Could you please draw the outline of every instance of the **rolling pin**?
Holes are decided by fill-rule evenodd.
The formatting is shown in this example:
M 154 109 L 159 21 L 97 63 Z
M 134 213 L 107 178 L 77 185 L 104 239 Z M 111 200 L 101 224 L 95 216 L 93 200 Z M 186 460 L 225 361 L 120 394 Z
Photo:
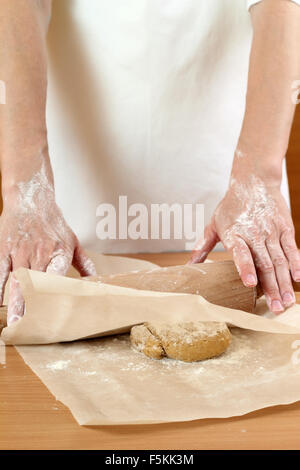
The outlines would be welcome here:
M 202 296 L 211 303 L 248 312 L 254 312 L 257 298 L 262 294 L 260 290 L 255 287 L 245 287 L 241 280 L 233 261 L 228 260 L 217 262 L 159 268 L 142 271 L 135 271 L 118 274 L 88 277 L 88 280 L 124 287 L 146 290 L 165 292 L 198 294 Z
M 119 274 L 100 276 L 93 276 L 85 278 L 89 281 L 98 282 L 125 287 L 143 290 L 149 290 L 162 292 L 185 293 L 200 295 L 211 303 L 248 312 L 254 312 L 257 298 L 261 296 L 262 292 L 259 286 L 252 288 L 244 286 L 241 280 L 234 264 L 231 260 L 217 262 L 156 268 L 150 270 L 140 271 L 134 271 Z M 7 307 L 0 307 L 0 332 L 6 324 L 6 315 Z

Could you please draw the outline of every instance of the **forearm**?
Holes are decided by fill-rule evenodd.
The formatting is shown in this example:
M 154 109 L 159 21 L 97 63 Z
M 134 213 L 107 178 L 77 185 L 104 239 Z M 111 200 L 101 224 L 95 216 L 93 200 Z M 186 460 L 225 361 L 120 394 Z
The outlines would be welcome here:
M 225 248 L 231 252 L 238 271 L 245 286 L 254 286 L 259 281 L 271 311 L 278 314 L 295 302 L 291 274 L 295 282 L 300 282 L 300 257 L 295 240 L 293 223 L 289 209 L 280 191 L 281 173 L 282 162 L 286 152 L 295 108 L 292 98 L 292 83 L 300 77 L 298 44 L 300 43 L 300 7 L 288 0 L 264 0 L 251 8 L 253 27 L 253 39 L 250 62 L 245 114 L 240 136 L 234 158 L 229 188 L 213 214 L 210 224 L 205 228 L 204 238 L 196 247 L 191 262 L 203 262 L 208 252 L 212 250 L 218 241 L 222 242 Z
M 19 182 L 29 181 L 44 165 L 48 180 L 52 183 L 52 175 L 48 153 L 45 114 L 47 80 L 46 53 L 46 38 L 51 8 L 51 0 L 0 0 L 0 43 L 6 45 L 1 48 L 0 77 L 5 83 L 6 89 L 6 103 L 0 106 L 0 142 L 2 185 L 2 189 L 4 197 L 12 191 Z
M 0 78 L 6 85 L 6 103 L 0 105 L 0 148 L 3 202 L 3 209 L 0 220 L 0 307 L 2 304 L 3 294 L 10 272 L 22 267 L 63 275 L 66 275 L 71 264 L 84 276 L 96 274 L 94 265 L 84 252 L 76 236 L 65 221 L 61 211 L 55 201 L 53 179 L 48 152 L 45 112 L 47 79 L 46 72 L 46 35 L 50 16 L 51 0 L 0 0 L 0 41 L 1 45 Z M 24 300 L 17 280 L 12 273 L 10 280 L 9 298 L 7 316 L 8 325 L 20 318 L 24 312 Z
M 242 179 L 250 174 L 255 175 L 272 184 L 280 184 L 282 162 L 287 149 L 295 108 L 292 98 L 292 83 L 300 77 L 299 57 L 300 29 L 300 10 L 299 6 L 287 0 L 264 0 L 251 8 L 251 15 L 253 26 L 253 39 L 250 60 L 245 115 L 232 169 L 232 177 Z

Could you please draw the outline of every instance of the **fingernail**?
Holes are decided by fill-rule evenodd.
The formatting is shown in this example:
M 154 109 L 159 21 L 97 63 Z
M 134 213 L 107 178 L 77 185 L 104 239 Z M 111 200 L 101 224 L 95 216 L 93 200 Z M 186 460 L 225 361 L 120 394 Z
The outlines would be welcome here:
M 288 293 L 284 293 L 282 297 L 284 304 L 289 305 L 290 305 L 295 302 L 295 298 L 293 294 L 286 292 Z
M 202 261 L 198 259 L 200 258 L 197 258 L 197 256 L 193 256 L 187 263 L 188 265 L 192 264 L 196 264 L 200 262 Z
M 296 270 L 294 273 L 294 277 L 293 275 L 295 281 L 298 282 L 300 282 L 300 270 Z
M 280 312 L 284 310 L 284 309 L 281 302 L 278 300 L 273 300 L 271 304 L 271 310 L 274 312 Z
M 254 275 L 250 274 L 248 275 L 247 275 L 246 279 L 246 283 L 248 286 L 252 286 L 256 285 L 256 279 Z
M 208 254 L 208 252 L 205 252 L 201 253 L 201 255 L 197 253 L 191 257 L 190 262 L 187 264 L 195 264 L 202 263 L 204 261 Z
M 13 315 L 13 316 L 8 318 L 7 323 L 8 327 L 9 326 L 13 323 L 19 320 L 21 317 L 17 315 Z

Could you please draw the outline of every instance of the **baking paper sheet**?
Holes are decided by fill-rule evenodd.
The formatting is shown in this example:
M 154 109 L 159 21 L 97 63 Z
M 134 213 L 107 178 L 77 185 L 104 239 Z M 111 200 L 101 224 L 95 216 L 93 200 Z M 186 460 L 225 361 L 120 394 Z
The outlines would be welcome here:
M 17 273 L 25 299 L 27 312 L 23 319 L 2 331 L 2 338 L 6 343 L 15 344 L 66 341 L 114 331 L 127 331 L 132 324 L 151 319 L 194 320 L 222 320 L 243 328 L 232 328 L 233 342 L 227 351 L 220 357 L 197 363 L 188 364 L 168 359 L 158 361 L 150 359 L 130 348 L 128 335 L 55 344 L 17 346 L 18 351 L 25 361 L 59 400 L 69 407 L 76 420 L 82 425 L 129 424 L 180 421 L 208 418 L 236 416 L 265 407 L 293 402 L 300 399 L 300 306 L 294 306 L 281 316 L 275 318 L 267 309 L 263 298 L 259 300 L 258 315 L 211 305 L 198 295 L 150 292 L 96 284 L 82 280 L 61 277 L 21 269 Z M 142 269 L 150 267 L 130 259 L 130 269 Z M 122 259 L 124 271 L 128 270 L 127 262 Z M 105 270 L 109 273 L 109 261 L 107 257 Z M 117 262 L 114 258 L 114 272 L 118 272 Z
M 41 379 L 58 400 L 62 401 L 71 411 L 75 419 L 83 425 L 135 424 L 194 420 L 202 418 L 221 418 L 240 415 L 265 407 L 293 402 L 300 399 L 300 368 L 293 348 L 300 337 L 283 334 L 270 334 L 238 329 L 233 330 L 233 341 L 227 352 L 218 358 L 191 364 L 168 359 L 157 361 L 146 357 L 130 348 L 128 335 L 62 344 L 38 346 L 23 346 L 17 348 L 24 360 Z

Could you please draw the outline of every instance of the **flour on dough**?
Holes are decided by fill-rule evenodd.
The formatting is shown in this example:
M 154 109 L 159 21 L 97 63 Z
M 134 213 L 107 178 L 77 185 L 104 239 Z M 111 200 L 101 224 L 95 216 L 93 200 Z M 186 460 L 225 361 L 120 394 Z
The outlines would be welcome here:
M 183 322 L 174 324 L 166 323 L 146 323 L 142 325 L 134 326 L 131 330 L 130 339 L 133 347 L 147 356 L 156 359 L 160 359 L 166 356 L 173 359 L 189 362 L 204 360 L 220 355 L 226 350 L 231 341 L 231 334 L 226 323 L 214 322 Z

